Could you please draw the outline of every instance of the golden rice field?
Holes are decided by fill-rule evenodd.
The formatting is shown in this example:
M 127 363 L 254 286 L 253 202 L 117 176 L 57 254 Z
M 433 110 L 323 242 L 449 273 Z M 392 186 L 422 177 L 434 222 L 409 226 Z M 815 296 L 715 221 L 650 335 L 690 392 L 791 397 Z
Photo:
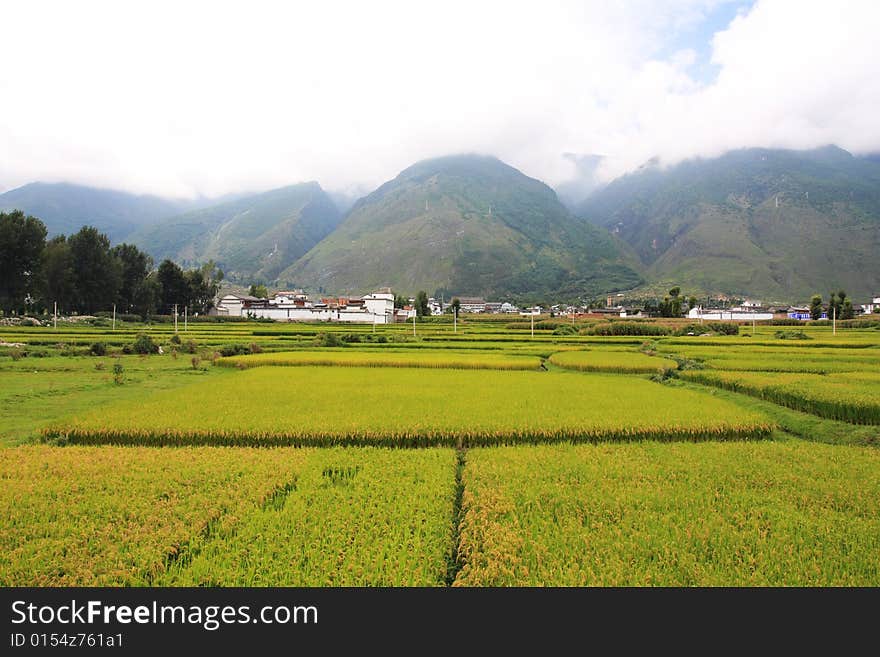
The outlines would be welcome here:
M 855 372 L 824 375 L 807 374 L 749 372 L 730 372 L 703 370 L 682 372 L 682 377 L 688 380 L 748 394 L 785 406 L 824 417 L 859 424 L 880 424 L 880 372 Z
M 212 445 L 283 445 L 470 446 L 569 441 L 751 439 L 767 437 L 772 426 L 765 416 L 701 393 L 665 386 L 641 378 L 569 372 L 540 373 L 536 372 L 314 367 L 268 368 L 249 369 L 172 391 L 156 393 L 137 401 L 119 402 L 70 419 L 46 431 L 47 437 L 73 444 Z M 681 413 L 670 413 L 670 409 L 687 409 Z
M 525 356 L 494 353 L 415 350 L 401 352 L 388 350 L 374 351 L 363 351 L 352 349 L 339 351 L 322 350 L 277 352 L 221 358 L 216 361 L 217 365 L 242 368 L 273 366 L 326 366 L 473 369 L 526 370 L 538 370 L 542 361 L 537 356 Z
M 301 463 L 309 457 L 309 450 L 284 450 L 185 448 L 170 450 L 143 448 L 21 446 L 13 449 L 0 449 L 0 586 L 107 586 L 148 584 L 183 552 L 198 549 L 210 533 L 251 514 L 295 477 Z
M 634 351 L 602 350 L 589 350 L 587 351 L 568 351 L 556 353 L 550 356 L 549 362 L 562 368 L 590 372 L 635 373 L 652 373 L 676 368 L 676 362 L 670 359 L 648 355 Z
M 399 450 L 367 448 L 332 448 L 311 451 L 298 468 L 295 484 L 285 496 L 243 517 L 231 531 L 218 531 L 191 560 L 179 560 L 155 581 L 155 585 L 219 586 L 445 586 L 453 545 L 452 522 L 456 488 L 456 454 L 450 449 Z M 283 450 L 278 458 L 284 459 L 297 451 Z
M 876 586 L 880 579 L 880 455 L 877 449 L 820 445 L 799 442 L 671 444 L 563 445 L 469 451 L 464 476 L 463 516 L 459 554 L 462 564 L 456 586 Z
M 879 586 L 880 569 L 880 330 L 825 327 L 742 326 L 738 336 L 599 336 L 507 329 L 506 322 L 473 317 L 454 327 L 441 321 L 405 326 L 373 327 L 253 323 L 191 325 L 175 339 L 172 325 L 58 328 L 0 327 L 0 340 L 25 344 L 0 349 L 0 586 L 140 585 L 197 586 L 631 586 Z M 163 347 L 164 355 L 136 356 L 121 353 L 144 330 Z M 778 329 L 803 331 L 808 340 L 778 340 Z M 322 347 L 335 332 L 346 347 Z M 89 355 L 95 341 L 106 345 L 105 356 Z

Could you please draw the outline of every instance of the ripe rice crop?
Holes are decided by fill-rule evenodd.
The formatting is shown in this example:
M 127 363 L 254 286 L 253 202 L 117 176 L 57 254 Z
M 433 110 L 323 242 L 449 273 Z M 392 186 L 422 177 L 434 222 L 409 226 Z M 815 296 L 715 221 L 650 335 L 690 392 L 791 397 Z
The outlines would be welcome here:
M 0 519 L 0 586 L 96 586 L 149 584 L 168 564 L 200 546 L 212 532 L 251 513 L 279 487 L 293 480 L 302 461 L 309 456 L 309 450 L 272 450 L 197 448 L 162 450 L 147 448 L 114 448 L 29 446 L 0 450 Z
M 444 586 L 453 539 L 453 512 L 456 493 L 456 455 L 452 449 L 431 449 L 412 451 L 364 448 L 315 449 L 300 468 L 295 487 L 274 502 L 242 518 L 232 532 L 217 532 L 192 560 L 175 563 L 156 585 L 218 586 Z
M 536 370 L 540 368 L 541 362 L 539 358 L 531 356 L 519 356 L 491 353 L 456 353 L 443 350 L 437 351 L 419 350 L 413 353 L 390 351 L 373 352 L 345 349 L 341 351 L 292 351 L 239 356 L 218 359 L 216 364 L 231 367 L 248 368 L 268 366 L 338 366 L 361 367 L 391 367 L 524 370 Z
M 880 424 L 880 373 L 852 372 L 826 375 L 781 373 L 734 372 L 699 370 L 683 372 L 682 377 L 693 381 L 755 396 L 778 404 L 823 417 L 858 424 Z
M 880 453 L 876 449 L 793 442 L 599 445 L 516 447 L 469 451 L 464 472 L 463 516 L 458 554 L 461 567 L 455 586 L 878 586 L 880 580 Z
M 672 370 L 678 365 L 673 361 L 665 358 L 650 356 L 633 351 L 592 350 L 588 351 L 570 351 L 555 353 L 548 358 L 550 363 L 567 369 L 598 372 L 635 373 L 652 373 L 662 370 Z
M 366 445 L 404 447 L 513 444 L 574 441 L 747 439 L 766 437 L 772 427 L 765 417 L 706 394 L 657 384 L 644 379 L 600 374 L 407 369 L 371 368 L 254 368 L 172 391 L 156 393 L 141 400 L 110 405 L 57 424 L 46 432 L 47 437 L 64 442 L 86 444 L 303 446 Z

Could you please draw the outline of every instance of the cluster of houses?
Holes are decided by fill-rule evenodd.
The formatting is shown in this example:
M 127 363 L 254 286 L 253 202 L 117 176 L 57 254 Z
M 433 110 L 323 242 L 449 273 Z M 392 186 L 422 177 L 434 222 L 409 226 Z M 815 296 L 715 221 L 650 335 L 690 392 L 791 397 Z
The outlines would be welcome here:
M 395 308 L 395 296 L 389 288 L 383 288 L 376 292 L 359 297 L 340 297 L 312 299 L 301 290 L 279 291 L 268 298 L 259 298 L 244 294 L 230 293 L 222 297 L 211 312 L 216 315 L 285 321 L 318 321 L 387 324 L 407 321 L 416 315 L 414 300 L 401 308 Z M 518 313 L 521 309 L 509 303 L 489 302 L 477 297 L 460 297 L 460 313 Z M 432 297 L 428 299 L 428 307 L 432 315 L 441 315 L 448 311 L 449 305 Z M 541 308 L 530 308 L 526 314 L 539 313 Z
M 267 299 L 242 294 L 230 293 L 221 298 L 212 312 L 217 315 L 286 321 L 316 321 L 388 324 L 407 321 L 417 314 L 412 300 L 402 308 L 395 308 L 395 297 L 390 288 L 385 288 L 360 297 L 340 297 L 313 299 L 301 290 L 279 291 Z M 622 306 L 622 294 L 607 296 L 606 308 L 585 308 L 569 305 L 556 305 L 549 308 L 534 307 L 520 308 L 508 302 L 491 302 L 479 297 L 459 297 L 460 313 L 471 313 L 536 315 L 546 311 L 559 316 L 610 315 L 624 317 L 644 317 L 643 310 Z M 700 306 L 689 309 L 687 318 L 711 321 L 758 321 L 785 318 L 807 321 L 811 319 L 809 308 L 792 306 L 768 306 L 759 301 L 745 299 L 739 306 L 723 309 L 706 309 Z M 441 315 L 449 311 L 449 304 L 431 297 L 427 300 L 431 315 Z M 855 308 L 857 313 L 869 314 L 880 311 L 880 297 L 875 297 L 870 304 L 863 304 Z M 822 319 L 827 319 L 827 314 L 823 312 Z
M 362 297 L 324 298 L 313 302 L 302 290 L 286 291 L 278 291 L 269 298 L 259 298 L 242 294 L 230 293 L 221 298 L 213 311 L 216 315 L 287 321 L 328 321 L 379 324 L 388 324 L 405 321 L 415 315 L 415 307 L 394 308 L 394 295 L 386 289 Z

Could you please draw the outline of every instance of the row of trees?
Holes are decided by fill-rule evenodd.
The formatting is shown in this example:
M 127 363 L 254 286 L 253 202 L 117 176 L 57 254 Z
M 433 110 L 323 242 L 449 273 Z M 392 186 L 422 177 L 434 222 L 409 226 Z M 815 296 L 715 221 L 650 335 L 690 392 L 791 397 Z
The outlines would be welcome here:
M 110 245 L 109 238 L 89 225 L 69 237 L 58 235 L 46 241 L 47 229 L 41 220 L 18 211 L 0 214 L 0 309 L 5 314 L 51 310 L 57 301 L 59 312 L 68 313 L 74 311 L 87 314 L 109 309 L 115 304 L 118 312 L 138 314 L 145 317 L 154 314 L 171 312 L 176 303 L 181 312 L 186 306 L 192 313 L 207 312 L 212 306 L 224 274 L 211 261 L 200 268 L 185 271 L 172 261 L 166 259 L 154 270 L 152 258 L 131 244 Z
M 830 293 L 827 307 L 823 305 L 822 297 L 817 294 L 812 296 L 810 304 L 810 311 L 811 319 L 816 320 L 821 319 L 822 312 L 827 312 L 827 319 L 853 319 L 854 315 L 854 309 L 851 301 L 844 290 Z

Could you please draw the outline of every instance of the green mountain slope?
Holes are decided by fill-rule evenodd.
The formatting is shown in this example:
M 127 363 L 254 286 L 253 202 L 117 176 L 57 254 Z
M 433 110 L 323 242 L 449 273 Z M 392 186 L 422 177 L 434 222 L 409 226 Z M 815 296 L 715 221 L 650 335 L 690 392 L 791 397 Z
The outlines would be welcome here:
M 605 231 L 575 219 L 546 185 L 491 157 L 464 155 L 427 160 L 414 165 L 355 204 L 340 227 L 279 276 L 279 282 L 341 293 L 365 292 L 382 286 L 413 292 L 419 289 L 450 294 L 488 296 L 558 294 L 572 297 L 631 287 L 642 280 L 634 268 L 637 261 L 622 244 Z
M 340 215 L 335 205 L 315 181 L 290 186 L 243 198 L 167 219 L 132 236 L 133 241 L 158 260 L 170 258 L 185 266 L 198 265 L 212 258 L 226 273 L 228 278 L 244 282 L 260 281 L 273 282 L 278 274 L 333 230 L 339 221 Z
M 777 300 L 802 301 L 814 293 L 843 288 L 856 299 L 878 294 L 880 282 L 880 165 L 832 146 L 809 151 L 750 149 L 735 151 L 715 159 L 689 161 L 667 169 L 651 165 L 623 177 L 593 194 L 578 207 L 578 215 L 617 234 L 634 249 L 647 269 L 648 280 L 681 284 L 686 291 L 754 295 Z
M 0 211 L 19 209 L 42 220 L 46 225 L 50 237 L 59 234 L 73 234 L 86 224 L 94 226 L 109 236 L 114 243 L 125 241 L 134 231 L 143 226 L 196 207 L 195 201 L 165 199 L 153 196 L 139 196 L 119 191 L 100 189 L 65 183 L 42 183 L 36 182 L 0 194 Z

